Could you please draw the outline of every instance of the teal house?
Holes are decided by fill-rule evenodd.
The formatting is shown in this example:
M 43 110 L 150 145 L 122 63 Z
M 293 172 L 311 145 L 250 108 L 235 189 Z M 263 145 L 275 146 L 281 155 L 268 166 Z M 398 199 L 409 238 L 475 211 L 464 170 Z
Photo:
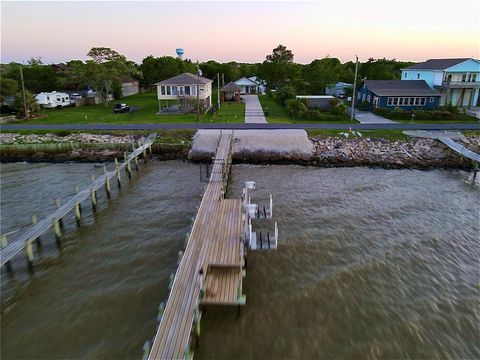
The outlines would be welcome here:
M 479 106 L 480 78 L 480 61 L 473 58 L 454 58 L 450 59 L 430 59 L 424 62 L 415 64 L 402 69 L 401 79 L 406 81 L 415 80 L 424 80 L 429 86 L 432 89 L 440 92 L 441 96 L 439 105 L 444 106 L 448 104 L 461 107 L 470 107 Z

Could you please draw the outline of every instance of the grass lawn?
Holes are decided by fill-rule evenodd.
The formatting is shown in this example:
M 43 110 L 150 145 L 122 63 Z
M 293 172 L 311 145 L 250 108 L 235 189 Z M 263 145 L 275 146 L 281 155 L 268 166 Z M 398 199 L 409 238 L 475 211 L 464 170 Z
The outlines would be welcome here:
M 326 120 L 322 121 L 302 120 L 292 120 L 289 116 L 284 107 L 279 104 L 271 97 L 267 95 L 257 95 L 264 110 L 268 108 L 269 115 L 266 116 L 267 122 L 272 123 L 303 123 L 307 124 L 314 123 L 327 123 L 350 124 L 357 124 L 357 121 L 352 121 L 345 115 L 345 119 L 339 120 Z
M 182 114 L 157 115 L 158 109 L 157 95 L 153 92 L 149 92 L 126 97 L 120 100 L 111 101 L 106 107 L 102 104 L 91 106 L 71 107 L 60 109 L 45 109 L 40 112 L 40 118 L 20 122 L 27 124 L 87 124 L 94 123 L 99 124 L 103 123 L 114 124 L 143 123 L 196 123 L 196 113 Z M 220 112 L 221 116 L 217 115 L 212 115 L 200 114 L 200 122 L 244 122 L 244 104 L 234 104 L 225 111 Z M 130 106 L 140 107 L 136 110 L 125 114 L 114 114 L 112 110 L 114 103 L 125 103 Z

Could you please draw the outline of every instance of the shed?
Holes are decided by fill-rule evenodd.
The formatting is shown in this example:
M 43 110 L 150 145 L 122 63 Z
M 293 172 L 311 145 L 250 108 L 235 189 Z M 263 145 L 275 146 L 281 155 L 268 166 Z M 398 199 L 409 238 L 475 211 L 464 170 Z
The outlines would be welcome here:
M 229 82 L 220 89 L 221 95 L 221 100 L 224 101 L 239 101 L 240 99 L 240 94 L 241 90 L 240 86 L 239 86 L 233 82 Z
M 330 101 L 335 98 L 334 97 L 330 95 L 300 95 L 295 97 L 298 99 L 304 100 L 308 108 L 319 108 L 326 109 L 330 107 Z

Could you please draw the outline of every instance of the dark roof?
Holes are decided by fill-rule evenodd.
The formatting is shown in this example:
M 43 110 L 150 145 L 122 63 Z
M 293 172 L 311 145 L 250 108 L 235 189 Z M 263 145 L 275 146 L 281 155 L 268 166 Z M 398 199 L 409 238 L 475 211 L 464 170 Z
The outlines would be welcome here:
M 163 80 L 155 84 L 156 85 L 195 85 L 197 84 L 197 76 L 191 73 L 186 72 L 186 73 L 181 74 L 168 79 Z M 212 80 L 205 78 L 200 76 L 199 78 L 198 76 L 198 82 L 201 84 L 206 84 L 212 82 Z
M 121 74 L 120 79 L 122 83 L 139 82 L 138 80 L 131 77 L 127 75 L 122 75 Z
M 69 69 L 67 65 L 62 63 L 58 63 L 60 64 L 52 64 L 52 68 L 53 67 L 60 70 L 64 71 L 68 71 Z
M 425 62 L 414 64 L 403 69 L 410 70 L 420 69 L 433 70 L 443 70 L 455 65 L 459 64 L 471 58 L 450 58 L 448 59 L 430 59 Z
M 368 89 L 374 93 L 378 96 L 439 96 L 441 94 L 431 89 L 425 81 L 426 80 L 365 80 L 364 83 Z
M 239 86 L 233 82 L 230 82 L 228 83 L 222 87 L 220 91 L 225 92 L 240 92 L 241 90 L 240 86 Z

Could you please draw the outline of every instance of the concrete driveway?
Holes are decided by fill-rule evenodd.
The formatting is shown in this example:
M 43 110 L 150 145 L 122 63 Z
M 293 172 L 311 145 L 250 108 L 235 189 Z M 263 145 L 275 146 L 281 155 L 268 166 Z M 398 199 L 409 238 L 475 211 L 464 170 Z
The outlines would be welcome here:
M 242 97 L 245 103 L 245 123 L 267 123 L 263 110 L 257 95 L 243 95 Z
M 478 119 L 480 119 L 480 108 L 476 107 L 475 108 L 471 108 L 466 110 L 466 111 L 468 115 L 476 117 Z
M 393 124 L 397 123 L 397 122 L 390 120 L 378 115 L 368 111 L 363 111 L 355 110 L 355 119 L 359 121 L 362 124 Z

